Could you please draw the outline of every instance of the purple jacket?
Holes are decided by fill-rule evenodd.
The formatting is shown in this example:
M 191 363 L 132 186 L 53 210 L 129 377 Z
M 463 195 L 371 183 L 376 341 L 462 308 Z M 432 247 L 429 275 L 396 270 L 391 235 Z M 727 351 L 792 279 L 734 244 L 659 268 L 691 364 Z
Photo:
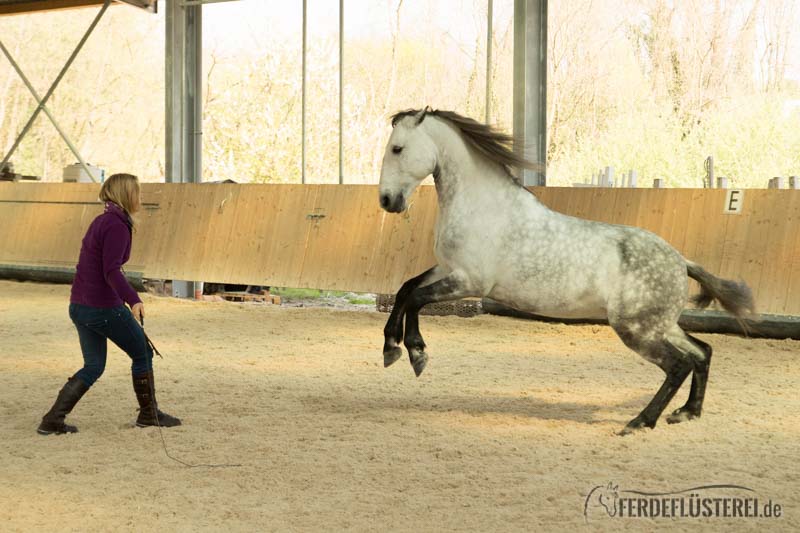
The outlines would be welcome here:
M 127 215 L 118 205 L 107 201 L 104 213 L 95 218 L 88 229 L 83 240 L 71 293 L 70 302 L 94 307 L 105 308 L 121 306 L 124 302 L 131 306 L 141 301 L 135 290 L 131 287 L 122 273 L 121 268 L 129 259 L 131 248 L 131 224 Z

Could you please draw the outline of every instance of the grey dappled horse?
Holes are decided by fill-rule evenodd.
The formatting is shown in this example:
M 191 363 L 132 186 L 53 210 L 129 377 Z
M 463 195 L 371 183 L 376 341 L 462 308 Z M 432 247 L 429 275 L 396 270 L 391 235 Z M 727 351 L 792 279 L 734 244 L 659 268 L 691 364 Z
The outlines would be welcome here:
M 512 138 L 486 125 L 448 111 L 425 110 L 402 111 L 392 117 L 393 128 L 383 159 L 379 192 L 380 207 L 395 214 L 404 211 L 414 190 L 428 175 L 433 175 L 439 201 L 439 215 L 435 230 L 436 266 L 403 284 L 385 328 L 384 363 L 388 367 L 403 354 L 399 344 L 402 338 L 417 376 L 424 370 L 428 358 L 419 328 L 418 311 L 427 304 L 469 297 L 489 297 L 519 310 L 559 318 L 605 318 L 626 345 L 665 371 L 666 380 L 643 411 L 628 424 L 622 434 L 644 427 L 652 427 L 688 375 L 693 373 L 689 400 L 666 419 L 672 423 L 700 417 L 712 353 L 711 346 L 685 333 L 676 322 L 688 299 L 688 276 L 698 281 L 702 292 L 693 299 L 703 308 L 715 300 L 740 320 L 754 311 L 751 290 L 744 284 L 718 278 L 686 259 L 660 237 L 639 228 L 588 221 L 549 210 L 517 182 L 510 169 L 536 166 L 512 152 Z

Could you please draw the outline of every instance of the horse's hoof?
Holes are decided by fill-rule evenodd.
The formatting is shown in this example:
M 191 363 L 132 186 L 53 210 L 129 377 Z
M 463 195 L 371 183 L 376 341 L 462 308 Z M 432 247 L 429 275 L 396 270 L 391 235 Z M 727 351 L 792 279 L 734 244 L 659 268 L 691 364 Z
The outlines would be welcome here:
M 626 436 L 649 428 L 652 429 L 656 424 L 649 424 L 642 420 L 637 418 L 627 424 L 618 434 L 620 436 Z
M 384 360 L 384 367 L 386 368 L 390 366 L 398 360 L 402 355 L 402 349 L 399 345 L 387 348 L 385 347 L 383 352 Z
M 414 370 L 416 377 L 419 377 L 425 368 L 427 364 L 428 360 L 428 355 L 422 350 L 414 348 L 409 348 L 409 355 L 410 361 Z
M 700 414 L 693 411 L 687 408 L 683 407 L 676 410 L 666 418 L 667 423 L 672 424 L 679 423 L 694 419 L 700 417 Z

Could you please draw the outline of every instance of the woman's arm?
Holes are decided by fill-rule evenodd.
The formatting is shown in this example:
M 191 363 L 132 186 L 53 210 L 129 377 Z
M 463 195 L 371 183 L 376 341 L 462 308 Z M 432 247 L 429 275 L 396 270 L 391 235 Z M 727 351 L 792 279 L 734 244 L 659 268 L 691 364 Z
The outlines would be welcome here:
M 108 283 L 125 303 L 132 307 L 141 301 L 137 293 L 130 285 L 121 271 L 124 257 L 130 243 L 131 237 L 129 229 L 121 224 L 113 224 L 103 237 L 103 252 L 102 256 L 104 277 Z

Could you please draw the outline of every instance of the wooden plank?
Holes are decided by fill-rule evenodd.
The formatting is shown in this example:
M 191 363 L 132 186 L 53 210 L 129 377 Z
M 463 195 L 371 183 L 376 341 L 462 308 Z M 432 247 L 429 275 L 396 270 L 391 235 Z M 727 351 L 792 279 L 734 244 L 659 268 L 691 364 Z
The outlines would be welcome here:
M 659 195 L 654 199 L 656 208 L 655 212 L 651 214 L 651 218 L 649 222 L 652 232 L 658 235 L 669 243 L 671 231 L 671 224 L 674 219 L 674 213 L 671 211 L 674 206 L 675 198 L 675 189 L 666 189 L 664 194 Z
M 729 221 L 736 217 L 746 216 L 744 213 L 740 215 L 722 214 L 724 199 L 724 191 L 709 190 L 703 206 L 703 227 L 708 229 L 700 234 L 704 237 L 702 247 L 697 250 L 696 259 L 691 259 L 700 264 L 708 271 L 717 276 L 721 275 L 722 262 L 725 244 L 725 237 Z
M 584 188 L 575 190 L 577 198 L 572 208 L 575 210 L 567 214 L 581 218 L 590 219 L 591 208 L 594 202 L 597 189 L 593 188 Z
M 669 234 L 666 241 L 683 255 L 683 246 L 686 239 L 686 232 L 688 229 L 687 219 L 688 220 L 692 210 L 692 201 L 694 198 L 693 189 L 676 189 L 672 191 L 675 196 L 675 200 L 672 206 L 672 219 L 669 225 Z
M 307 218 L 307 214 L 313 214 L 316 197 L 319 191 L 318 186 L 289 186 L 294 188 L 280 191 L 278 208 L 275 221 L 275 238 L 270 247 L 269 256 L 274 260 L 267 262 L 264 278 L 271 280 L 271 285 L 283 285 L 292 287 L 311 288 L 326 288 L 324 287 L 311 287 L 301 276 L 311 227 L 311 223 Z
M 29 234 L 30 226 L 34 219 L 34 211 L 29 204 L 9 204 L 9 207 L 14 210 L 14 218 L 10 222 L 10 226 L 16 229 L 11 233 L 15 236 L 11 241 L 5 255 L 8 257 L 10 262 L 30 261 L 35 261 L 39 258 L 33 257 L 25 257 L 28 253 L 27 247 L 33 236 Z M 5 184 L 12 187 L 10 200 L 37 201 L 36 194 L 38 189 L 22 186 L 24 184 Z
M 794 224 L 790 229 L 787 244 L 790 250 L 791 261 L 785 267 L 781 265 L 779 270 L 767 266 L 770 270 L 776 274 L 775 277 L 781 279 L 782 283 L 776 280 L 776 282 L 785 287 L 786 296 L 783 308 L 785 314 L 796 316 L 800 316 L 800 233 L 797 229 L 798 218 L 797 217 L 800 212 L 800 192 L 796 191 L 792 191 L 792 209 Z M 788 279 L 782 279 L 778 276 L 778 272 L 783 272 L 787 274 Z M 767 308 L 763 312 L 769 312 L 772 308 Z
M 634 226 L 637 224 L 636 216 L 638 208 L 634 201 L 638 196 L 636 189 L 621 189 L 616 191 L 617 199 L 614 206 L 611 218 L 615 224 Z
M 614 190 L 610 188 L 590 188 L 585 189 L 591 194 L 587 204 L 585 204 L 585 214 L 583 218 L 601 222 L 608 222 L 610 215 L 608 211 L 609 206 L 613 203 Z
M 190 193 L 183 198 L 183 213 L 180 219 L 179 239 L 175 251 L 183 257 L 183 268 L 179 269 L 175 277 L 181 280 L 192 280 L 203 279 L 195 277 L 196 265 L 203 264 L 205 258 L 201 255 L 212 218 L 215 184 L 190 184 Z
M 257 186 L 246 184 L 225 184 L 229 191 L 235 193 L 230 207 L 233 211 L 233 215 L 230 219 L 230 232 L 228 238 L 213 257 L 214 262 L 222 263 L 221 278 L 238 284 L 244 279 L 252 279 L 248 274 L 253 273 L 254 267 L 258 265 L 260 257 L 255 252 L 259 221 L 261 217 L 270 216 L 263 212 L 260 201 L 264 198 L 259 193 Z M 214 206 L 208 205 L 207 210 L 212 211 Z
M 0 199 L 5 200 L 0 209 L 0 249 L 0 260 L 10 264 L 15 258 L 14 254 L 19 248 L 18 243 L 21 238 L 21 227 L 24 223 L 23 218 L 25 214 L 25 205 L 21 204 L 11 203 L 18 198 L 18 193 L 14 183 L 0 183 Z
M 249 265 L 258 259 L 258 255 L 252 252 L 246 238 L 254 233 L 247 223 L 247 216 L 257 216 L 263 213 L 254 202 L 248 202 L 248 190 L 241 184 L 198 184 L 205 199 L 199 208 L 199 214 L 209 219 L 202 234 L 202 242 L 191 251 L 196 255 L 196 265 L 209 265 L 204 268 L 194 268 L 185 272 L 185 279 L 200 279 L 211 282 L 219 282 L 240 283 L 241 274 L 236 270 L 243 258 Z
M 701 253 L 710 233 L 707 216 L 708 210 L 706 203 L 709 202 L 710 195 L 702 194 L 698 199 L 694 200 L 690 216 L 687 225 L 687 235 L 684 247 L 684 257 L 691 261 L 698 262 L 702 259 Z
M 342 288 L 346 282 L 345 278 L 350 276 L 343 263 L 352 246 L 352 237 L 347 227 L 359 222 L 347 214 L 353 209 L 353 186 L 319 185 L 313 209 L 306 216 L 306 223 L 309 229 L 308 243 L 301 273 L 307 284 L 335 289 Z
M 266 268 L 271 261 L 280 260 L 280 257 L 270 257 L 272 243 L 278 237 L 276 232 L 278 212 L 282 189 L 277 187 L 254 187 L 243 190 L 241 194 L 245 197 L 243 207 L 247 204 L 256 215 L 250 223 L 250 240 L 246 250 L 249 257 L 241 266 L 250 265 L 250 270 L 238 272 L 237 278 L 248 284 L 261 285 L 270 285 L 274 284 L 265 275 Z
M 193 276 L 194 265 L 204 263 L 206 259 L 203 255 L 207 235 L 213 220 L 211 215 L 214 209 L 215 191 L 215 184 L 192 184 L 191 189 L 192 193 L 187 201 L 185 214 L 180 222 L 183 227 L 184 237 L 181 241 L 181 249 L 185 255 L 184 270 L 179 274 L 178 279 L 185 280 L 191 280 L 200 279 Z
M 142 272 L 147 264 L 156 264 L 156 255 L 159 244 L 162 240 L 158 238 L 158 229 L 171 227 L 164 223 L 163 217 L 167 214 L 164 184 L 150 184 L 142 189 L 142 203 L 151 206 L 145 208 L 134 216 L 135 228 L 128 270 Z
M 162 277 L 166 279 L 175 279 L 179 280 L 186 279 L 181 275 L 186 269 L 186 257 L 181 253 L 182 245 L 181 240 L 185 238 L 184 212 L 187 208 L 185 198 L 190 191 L 190 186 L 183 188 L 184 195 L 170 194 L 163 207 L 164 211 L 163 227 L 154 227 L 140 228 L 140 233 L 159 241 L 158 253 L 154 263 L 148 263 L 147 277 Z M 155 271 L 149 271 L 151 267 L 155 267 Z M 173 189 L 174 193 L 178 192 Z M 168 227 L 168 231 L 164 231 Z
M 335 223 L 335 233 L 320 232 L 317 237 L 321 242 L 326 242 L 326 253 L 334 259 L 322 278 L 328 282 L 332 288 L 369 293 L 373 269 L 376 263 L 383 260 L 382 249 L 374 244 L 379 231 L 382 214 L 374 189 L 358 185 L 344 189 L 340 186 L 327 186 L 325 190 L 328 201 L 324 212 L 334 212 L 334 218 L 329 221 Z M 413 259 L 408 257 L 407 268 L 415 268 Z M 385 283 L 385 280 L 376 279 L 374 283 Z M 328 222 L 327 218 L 319 225 L 326 226 Z M 426 230 L 432 231 L 432 224 Z M 333 194 L 334 189 L 339 194 Z
M 791 279 L 791 264 L 792 242 L 795 233 L 800 225 L 800 191 L 783 191 L 779 194 L 773 195 L 769 206 L 770 210 L 783 215 L 769 217 L 767 232 L 767 247 L 763 256 L 758 293 L 764 308 L 773 310 L 777 313 L 787 314 L 786 310 L 788 289 L 783 282 L 784 277 Z
M 135 216 L 135 227 L 130 262 L 139 265 L 144 265 L 151 268 L 155 267 L 156 272 L 148 277 L 170 279 L 166 276 L 162 276 L 158 270 L 164 270 L 168 267 L 162 260 L 160 254 L 161 249 L 166 246 L 166 236 L 162 236 L 159 231 L 166 229 L 173 232 L 173 228 L 167 218 L 171 212 L 171 200 L 168 194 L 173 190 L 162 184 L 142 185 L 142 198 L 144 202 L 158 205 L 158 209 L 147 209 Z M 143 271 L 145 267 L 140 267 Z
M 676 225 L 684 234 L 683 240 L 678 249 L 687 260 L 693 261 L 697 261 L 698 249 L 709 230 L 703 223 L 704 217 L 704 209 L 705 201 L 708 195 L 703 194 L 703 189 L 692 189 L 688 207 L 688 214 Z M 690 278 L 688 290 L 690 295 L 697 294 L 700 289 L 699 284 Z M 680 240 L 676 237 L 676 244 Z
M 235 283 L 235 280 L 226 277 L 226 268 L 236 245 L 233 237 L 238 215 L 241 210 L 240 198 L 241 188 L 236 184 L 205 184 L 210 194 L 209 202 L 206 206 L 206 212 L 209 222 L 201 247 L 197 250 L 198 258 L 207 270 L 207 276 L 193 279 L 201 279 L 209 282 L 222 283 L 226 282 Z M 267 198 L 271 197 L 269 189 L 264 189 L 264 193 Z M 265 209 L 266 214 L 273 210 Z
M 636 225 L 641 228 L 646 229 L 662 237 L 660 224 L 663 219 L 667 195 L 662 193 L 667 191 L 659 191 L 652 189 L 645 189 L 642 193 L 643 197 L 643 201 L 640 205 L 639 214 L 639 219 Z
M 746 266 L 747 254 L 746 243 L 749 231 L 752 227 L 757 215 L 755 209 L 760 205 L 758 191 L 752 190 L 747 192 L 746 203 L 741 214 L 737 215 L 729 215 L 724 235 L 722 252 L 718 254 L 720 266 L 715 275 L 728 279 L 744 279 L 752 288 L 753 280 L 745 276 L 743 271 Z M 747 273 L 751 273 L 751 269 L 747 267 Z
M 768 305 L 767 291 L 762 291 L 761 278 L 767 278 L 772 276 L 773 272 L 765 270 L 764 257 L 769 253 L 770 233 L 774 232 L 771 222 L 775 217 L 770 208 L 779 206 L 782 191 L 776 190 L 754 190 L 748 191 L 750 204 L 749 219 L 744 223 L 746 235 L 738 247 L 736 254 L 730 253 L 732 279 L 744 279 L 752 289 L 757 309 L 764 308 Z M 765 279 L 765 285 L 769 285 L 769 281 Z

